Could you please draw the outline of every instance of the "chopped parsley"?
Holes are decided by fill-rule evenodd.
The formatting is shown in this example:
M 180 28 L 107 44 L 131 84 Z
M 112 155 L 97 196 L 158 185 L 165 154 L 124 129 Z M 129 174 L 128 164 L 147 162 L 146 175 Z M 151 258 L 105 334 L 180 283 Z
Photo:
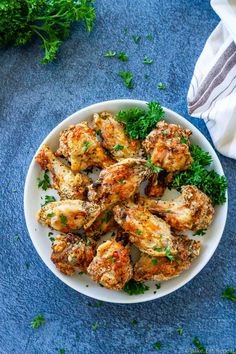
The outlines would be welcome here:
M 236 354 L 236 348 L 231 351 L 226 354 Z
M 95 331 L 97 330 L 99 326 L 98 322 L 97 322 L 93 324 L 92 325 L 92 330 Z
M 153 266 L 154 264 L 154 266 L 158 264 L 158 259 L 156 258 L 152 258 L 152 261 L 151 259 Z
M 187 144 L 188 140 L 186 138 L 182 137 L 181 136 L 180 142 L 183 144 Z
M 183 334 L 183 328 L 182 327 L 178 327 L 176 330 L 179 335 L 182 336 Z
M 132 325 L 137 325 L 138 323 L 139 322 L 135 319 L 131 320 L 131 322 Z
M 59 350 L 59 354 L 65 354 L 65 349 L 64 348 L 60 348 Z
M 63 215 L 60 215 L 60 220 L 62 225 L 65 226 L 67 225 L 67 217 Z
M 106 57 L 111 58 L 116 56 L 116 51 L 109 50 L 107 51 L 103 54 L 105 58 Z
M 124 185 L 122 184 L 126 184 L 126 180 L 122 179 L 120 180 L 115 181 L 119 184 Z
M 194 337 L 192 342 L 196 347 L 198 349 L 198 353 L 201 353 L 206 354 L 206 350 L 197 337 Z
M 77 258 L 73 256 L 69 256 L 68 259 L 69 262 L 71 263 L 75 263 L 77 260 Z
M 170 250 L 171 249 L 166 248 L 165 250 L 165 254 L 166 258 L 167 258 L 171 261 L 177 260 L 175 258 L 175 256 L 173 256 Z
M 207 229 L 199 229 L 201 230 L 197 230 L 193 235 L 194 236 L 204 236 L 206 233 Z
M 153 36 L 151 34 L 147 34 L 149 35 L 146 35 L 146 37 L 149 41 L 153 41 Z
M 147 167 L 153 171 L 153 172 L 158 173 L 164 169 L 159 166 L 156 166 L 151 159 L 148 159 L 146 163 Z
M 111 220 L 112 216 L 112 211 L 105 210 L 104 212 L 104 216 L 101 220 L 102 223 L 107 223 Z
M 12 192 L 15 193 L 17 192 L 17 189 L 12 189 Z
M 90 239 L 87 239 L 86 242 L 86 246 L 89 246 L 91 243 Z
M 53 243 L 55 240 L 55 238 L 51 236 L 53 236 L 53 233 L 52 232 L 48 232 L 48 236 L 50 241 Z
M 123 71 L 125 72 L 119 71 L 118 74 L 122 79 L 124 84 L 128 89 L 132 89 L 133 87 L 133 76 L 132 72 L 128 71 Z
M 108 260 L 109 258 L 112 262 L 116 262 L 118 260 L 114 257 L 110 256 L 108 256 Z
M 221 296 L 222 299 L 227 299 L 233 302 L 236 300 L 235 288 L 233 287 L 228 287 L 224 289 Z
M 157 289 L 160 289 L 161 287 L 161 283 L 156 283 L 155 285 Z
M 84 141 L 84 146 L 82 152 L 83 154 L 86 153 L 90 146 L 91 146 L 94 144 L 90 141 L 86 141 L 85 143 Z
M 113 147 L 113 148 L 115 151 L 119 151 L 124 149 L 124 146 L 119 144 L 115 144 Z
M 164 118 L 165 113 L 159 102 L 152 101 L 147 104 L 147 111 L 136 107 L 129 109 L 121 111 L 116 115 L 116 119 L 121 122 L 125 125 L 125 132 L 133 139 L 145 139 L 146 137 L 152 130 L 160 120 Z
M 162 345 L 160 341 L 157 341 L 157 342 L 153 344 L 153 348 L 157 350 L 160 350 Z
M 146 285 L 141 282 L 138 282 L 133 279 L 130 279 L 125 285 L 123 289 L 123 290 L 131 296 L 133 295 L 137 295 L 144 294 L 145 291 L 149 290 L 149 286 Z
M 194 185 L 196 186 L 211 198 L 213 205 L 223 204 L 226 200 L 226 196 L 227 184 L 225 176 L 221 176 L 213 170 L 209 170 L 204 167 L 210 165 L 212 159 L 208 152 L 205 151 L 196 145 L 190 145 L 190 150 L 193 160 L 192 164 L 188 170 L 174 173 L 173 176 L 174 177 L 169 187 L 175 189 L 180 190 L 182 185 Z
M 38 188 L 40 188 L 41 187 L 45 192 L 50 186 L 50 179 L 48 174 L 48 170 L 45 170 L 44 174 L 42 179 L 38 178 Z
M 137 235 L 141 235 L 142 233 L 142 231 L 135 231 L 136 236 Z
M 141 36 L 135 35 L 133 35 L 132 38 L 135 44 L 138 44 L 140 42 L 141 38 Z
M 152 64 L 153 63 L 153 59 L 148 58 L 145 54 L 145 56 L 143 60 L 143 64 Z
M 117 56 L 117 59 L 123 62 L 127 62 L 128 60 L 128 56 L 125 52 L 121 51 Z
M 157 86 L 159 90 L 165 90 L 168 88 L 161 82 L 159 82 Z
M 45 320 L 43 315 L 41 314 L 37 315 L 39 316 L 34 317 L 33 321 L 31 323 L 31 328 L 36 329 L 40 327 L 41 325 L 45 323 Z
M 41 206 L 44 206 L 49 203 L 51 202 L 55 202 L 56 200 L 57 199 L 53 196 L 46 195 L 45 197 L 44 204 Z
M 158 252 L 162 252 L 163 251 L 163 247 L 157 247 L 153 249 Z
M 56 215 L 52 212 L 50 213 L 49 214 L 48 212 L 47 217 L 52 217 Z
M 20 240 L 20 238 L 19 234 L 17 234 L 16 233 L 15 238 L 16 241 Z
M 163 135 L 167 135 L 168 134 L 167 130 L 163 130 L 162 133 Z

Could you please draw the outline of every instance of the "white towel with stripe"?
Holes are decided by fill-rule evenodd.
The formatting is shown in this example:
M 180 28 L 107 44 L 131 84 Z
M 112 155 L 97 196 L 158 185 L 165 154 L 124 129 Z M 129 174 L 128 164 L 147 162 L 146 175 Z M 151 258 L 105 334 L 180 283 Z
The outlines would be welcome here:
M 211 0 L 211 5 L 221 19 L 220 22 L 208 39 L 195 67 L 193 77 L 189 89 L 187 97 L 188 109 L 190 115 L 204 119 L 216 148 L 223 155 L 236 159 L 236 0 Z

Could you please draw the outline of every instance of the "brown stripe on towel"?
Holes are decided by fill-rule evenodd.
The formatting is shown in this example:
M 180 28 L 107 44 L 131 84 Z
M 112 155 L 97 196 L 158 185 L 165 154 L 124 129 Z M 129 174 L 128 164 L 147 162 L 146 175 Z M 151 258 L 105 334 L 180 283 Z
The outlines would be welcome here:
M 188 102 L 189 112 L 191 115 L 195 110 L 195 109 L 203 105 L 207 100 L 214 89 L 222 83 L 229 72 L 236 63 L 236 46 L 234 42 L 231 43 L 221 56 L 204 80 L 201 85 L 196 96 L 192 101 Z

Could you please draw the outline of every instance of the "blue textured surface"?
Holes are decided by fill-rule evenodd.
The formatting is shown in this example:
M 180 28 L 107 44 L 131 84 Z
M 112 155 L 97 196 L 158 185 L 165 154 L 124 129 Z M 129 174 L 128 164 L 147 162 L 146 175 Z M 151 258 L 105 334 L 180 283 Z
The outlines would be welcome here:
M 35 251 L 27 232 L 23 212 L 23 186 L 28 167 L 35 151 L 43 139 L 60 121 L 80 108 L 99 101 L 118 98 L 132 98 L 148 100 L 158 99 L 166 106 L 178 112 L 194 123 L 209 138 L 204 122 L 189 117 L 186 108 L 186 96 L 194 66 L 207 38 L 219 21 L 207 1 L 167 1 L 103 0 L 97 2 L 97 18 L 94 30 L 89 36 L 82 28 L 74 31 L 70 39 L 64 43 L 55 63 L 45 66 L 39 65 L 40 53 L 36 43 L 25 48 L 1 50 L 0 61 L 1 89 L 0 101 L 1 149 L 1 224 L 0 277 L 0 353 L 6 354 L 13 353 L 58 353 L 58 348 L 64 348 L 66 353 L 154 353 L 152 346 L 157 340 L 162 342 L 160 353 L 190 353 L 193 348 L 192 337 L 196 335 L 212 354 L 225 353 L 236 346 L 236 303 L 221 300 L 220 295 L 225 286 L 236 285 L 235 228 L 235 161 L 220 156 L 228 180 L 230 197 L 228 222 L 221 242 L 212 259 L 200 274 L 186 286 L 169 296 L 152 302 L 134 305 L 121 305 L 105 304 L 99 308 L 88 306 L 96 302 L 67 287 L 48 270 Z M 123 86 L 117 72 L 126 68 L 134 73 L 135 87 L 131 92 Z M 102 53 L 109 49 L 126 51 L 130 59 L 128 63 L 122 63 L 114 59 L 104 58 Z M 47 323 L 36 330 L 30 328 L 30 322 L 38 313 L 43 313 Z M 142 61 L 145 54 L 154 59 L 153 65 L 143 65 Z M 167 85 L 168 91 L 159 91 L 156 87 L 159 80 Z M 131 38 L 133 34 L 142 36 L 139 45 L 134 44 Z M 180 325 L 184 330 L 183 336 L 178 335 L 176 329 Z M 153 34 L 154 42 L 149 41 L 144 37 L 148 34 Z M 92 331 L 92 325 L 98 321 L 98 331 Z M 130 325 L 133 318 L 139 323 L 135 326 Z M 151 75 L 148 80 L 143 79 L 145 74 Z M 20 235 L 20 240 L 15 240 L 16 233 Z M 123 32 L 128 27 L 128 33 Z

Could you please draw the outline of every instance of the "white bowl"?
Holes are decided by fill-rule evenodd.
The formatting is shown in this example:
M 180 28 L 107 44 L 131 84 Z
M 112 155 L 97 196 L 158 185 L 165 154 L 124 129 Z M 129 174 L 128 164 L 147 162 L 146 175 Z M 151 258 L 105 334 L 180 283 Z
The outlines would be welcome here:
M 59 272 L 50 260 L 51 248 L 51 244 L 47 235 L 50 230 L 37 222 L 36 218 L 36 214 L 42 202 L 42 197 L 47 194 L 56 194 L 53 190 L 43 192 L 37 185 L 37 179 L 42 173 L 39 167 L 33 158 L 29 168 L 25 184 L 24 197 L 24 205 L 26 224 L 33 244 L 41 258 L 50 270 L 60 279 L 69 286 L 79 292 L 86 295 L 99 300 L 116 303 L 135 303 L 147 301 L 159 298 L 168 294 L 180 288 L 188 282 L 199 273 L 211 258 L 217 247 L 222 236 L 226 220 L 228 203 L 216 207 L 215 217 L 205 236 L 199 238 L 202 242 L 202 249 L 199 257 L 194 261 L 189 269 L 185 271 L 178 277 L 162 283 L 161 287 L 158 291 L 155 286 L 155 282 L 145 282 L 151 288 L 143 294 L 131 296 L 122 291 L 112 291 L 100 286 L 91 280 L 85 275 L 66 276 Z M 45 139 L 42 144 L 47 144 L 55 151 L 58 145 L 59 133 L 70 125 L 78 123 L 84 120 L 90 120 L 94 112 L 109 111 L 115 113 L 123 109 L 134 107 L 146 108 L 146 102 L 144 101 L 125 99 L 120 99 L 98 103 L 82 109 L 65 119 L 56 127 L 51 132 Z M 166 120 L 172 123 L 176 123 L 192 131 L 192 136 L 191 141 L 210 153 L 213 159 L 212 167 L 221 175 L 224 173 L 220 162 L 215 152 L 210 144 L 200 131 L 188 121 L 178 114 L 168 109 L 164 108 L 166 113 Z

